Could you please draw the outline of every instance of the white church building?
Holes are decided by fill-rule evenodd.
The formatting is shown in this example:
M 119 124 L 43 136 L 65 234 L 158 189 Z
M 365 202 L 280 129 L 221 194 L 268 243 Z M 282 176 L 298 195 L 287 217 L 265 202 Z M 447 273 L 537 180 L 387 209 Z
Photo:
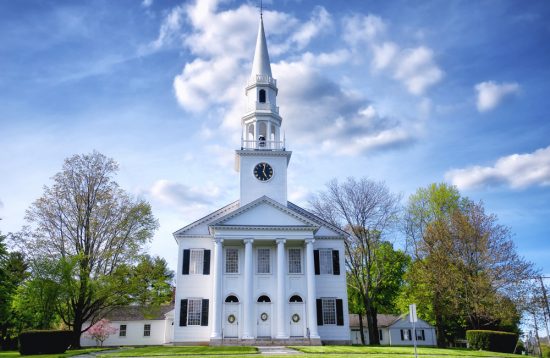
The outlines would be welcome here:
M 288 151 L 281 136 L 282 121 L 277 104 L 277 81 L 273 79 L 262 20 L 260 20 L 251 76 L 246 86 L 247 108 L 242 120 L 242 139 L 240 148 L 235 151 L 235 168 L 240 174 L 240 199 L 174 232 L 179 251 L 172 344 L 254 344 L 261 342 L 309 344 L 334 343 L 349 344 L 350 336 L 344 257 L 344 239 L 347 234 L 287 200 L 287 168 L 293 152 Z

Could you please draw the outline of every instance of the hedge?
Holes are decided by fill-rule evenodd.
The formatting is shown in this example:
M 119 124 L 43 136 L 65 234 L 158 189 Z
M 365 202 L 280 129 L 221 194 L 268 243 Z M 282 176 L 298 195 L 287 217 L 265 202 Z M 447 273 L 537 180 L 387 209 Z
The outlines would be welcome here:
M 64 353 L 70 345 L 73 332 L 69 331 L 55 330 L 33 330 L 22 332 L 19 336 L 19 351 L 21 355 L 46 354 L 51 354 Z
M 468 346 L 473 349 L 507 353 L 514 353 L 514 351 L 518 337 L 517 333 L 483 330 L 469 330 L 465 332 L 468 343 Z

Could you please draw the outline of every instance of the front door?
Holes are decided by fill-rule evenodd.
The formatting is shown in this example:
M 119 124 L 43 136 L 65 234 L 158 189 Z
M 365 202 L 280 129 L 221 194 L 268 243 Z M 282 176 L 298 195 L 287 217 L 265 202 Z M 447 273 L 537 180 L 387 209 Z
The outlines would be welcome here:
M 224 303 L 224 323 L 223 336 L 226 338 L 238 338 L 239 316 L 239 303 Z
M 290 314 L 290 337 L 304 337 L 304 331 L 304 303 L 289 303 L 290 309 L 289 308 Z
M 272 319 L 271 314 L 271 303 L 257 303 L 257 336 L 262 338 L 271 337 L 271 323 Z

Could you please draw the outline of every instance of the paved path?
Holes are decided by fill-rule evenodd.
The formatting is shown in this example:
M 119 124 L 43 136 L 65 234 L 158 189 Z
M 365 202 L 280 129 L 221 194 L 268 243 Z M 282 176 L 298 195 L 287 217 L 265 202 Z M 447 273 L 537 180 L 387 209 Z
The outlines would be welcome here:
M 259 346 L 257 347 L 262 355 L 269 355 L 273 354 L 282 355 L 292 355 L 303 354 L 303 353 L 293 349 L 287 347 L 281 346 Z

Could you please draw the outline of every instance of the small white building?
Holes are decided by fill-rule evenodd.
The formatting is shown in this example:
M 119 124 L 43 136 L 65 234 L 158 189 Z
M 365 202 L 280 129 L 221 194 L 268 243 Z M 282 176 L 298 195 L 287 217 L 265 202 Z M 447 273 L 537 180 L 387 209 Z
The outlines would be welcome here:
M 166 305 L 159 308 L 153 309 L 141 306 L 131 306 L 117 307 L 103 317 L 111 322 L 110 325 L 117 330 L 105 340 L 103 346 L 131 346 L 160 345 L 172 342 L 174 315 L 173 305 Z M 92 339 L 85 333 L 81 337 L 81 346 L 85 347 L 90 346 L 96 346 L 96 341 Z M 89 327 L 90 323 L 86 322 L 83 327 Z
M 412 324 L 409 320 L 408 315 L 397 315 L 377 314 L 378 328 L 378 332 L 381 345 L 400 346 L 413 345 L 413 328 Z M 435 328 L 423 320 L 419 319 L 415 324 L 416 330 L 416 340 L 418 346 L 437 346 Z M 355 314 L 350 314 L 350 322 L 351 344 L 361 344 L 360 328 L 359 321 L 359 315 Z M 366 344 L 369 344 L 369 341 L 366 317 L 363 317 L 364 332 Z

